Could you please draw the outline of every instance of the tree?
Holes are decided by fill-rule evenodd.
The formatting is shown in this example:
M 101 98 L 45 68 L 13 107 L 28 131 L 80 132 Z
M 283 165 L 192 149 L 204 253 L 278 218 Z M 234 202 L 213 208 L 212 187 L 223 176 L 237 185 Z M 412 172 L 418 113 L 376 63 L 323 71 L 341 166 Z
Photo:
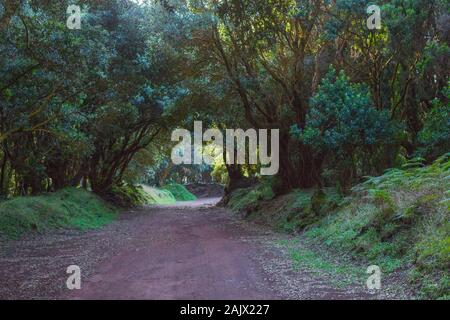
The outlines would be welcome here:
M 338 75 L 332 67 L 321 83 L 316 94 L 312 98 L 310 103 L 311 107 L 307 115 L 306 125 L 304 129 L 299 129 L 296 125 L 292 129 L 292 134 L 314 150 L 317 158 L 322 158 L 323 162 L 332 167 L 337 174 L 337 180 L 343 189 L 347 190 L 353 182 L 362 176 L 372 174 L 376 172 L 378 157 L 383 151 L 386 146 L 395 144 L 395 132 L 400 129 L 390 121 L 389 112 L 377 110 L 374 106 L 367 87 L 359 84 L 351 84 L 348 77 L 341 71 Z
M 163 126 L 161 117 L 163 104 L 159 102 L 164 69 L 153 72 L 151 59 L 154 54 L 150 45 L 146 40 L 149 30 L 144 9 L 131 1 L 113 1 L 93 2 L 83 12 L 83 26 L 81 30 L 70 30 L 65 26 L 66 18 L 65 13 L 69 2 L 54 3 L 50 2 L 24 1 L 11 12 L 7 22 L 2 25 L 0 52 L 5 57 L 0 64 L 1 79 L 0 86 L 1 102 L 0 115 L 1 121 L 0 134 L 2 145 L 1 185 L 3 194 L 33 194 L 79 184 L 82 180 L 89 183 L 98 194 L 107 193 L 113 185 L 119 183 L 134 155 L 152 142 Z
M 435 160 L 450 150 L 450 105 L 447 100 L 450 99 L 450 83 L 445 90 L 444 88 L 444 95 L 446 96 L 447 103 L 443 102 L 437 98 L 433 102 L 433 108 L 427 115 L 424 122 L 424 126 L 420 133 L 418 138 L 420 145 L 418 152 L 420 156 L 424 156 L 430 160 Z

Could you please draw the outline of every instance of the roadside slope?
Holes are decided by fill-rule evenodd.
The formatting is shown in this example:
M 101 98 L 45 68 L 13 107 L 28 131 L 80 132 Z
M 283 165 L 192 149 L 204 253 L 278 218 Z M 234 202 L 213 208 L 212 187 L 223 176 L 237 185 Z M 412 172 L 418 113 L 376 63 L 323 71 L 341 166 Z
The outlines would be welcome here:
M 393 278 L 399 275 L 404 278 L 410 291 L 416 291 L 420 298 L 439 299 L 450 299 L 450 293 L 450 209 L 449 205 L 450 179 L 450 155 L 446 154 L 430 166 L 423 166 L 419 160 L 411 161 L 401 168 L 387 171 L 383 176 L 368 178 L 366 182 L 355 187 L 349 196 L 344 197 L 331 188 L 319 190 L 296 190 L 289 194 L 275 198 L 269 183 L 262 183 L 254 188 L 235 191 L 228 205 L 231 209 L 244 215 L 246 219 L 283 231 L 295 234 L 296 240 L 303 243 L 297 250 L 294 246 L 289 249 L 294 262 L 325 267 L 322 269 L 343 269 L 338 266 L 331 268 L 317 257 L 338 255 L 345 256 L 361 264 L 379 266 L 384 274 Z M 305 245 L 309 246 L 312 250 L 304 252 Z
M 368 293 L 364 282 L 342 284 L 333 280 L 334 276 L 324 275 L 315 269 L 294 265 L 284 244 L 293 241 L 293 237 L 277 233 L 233 217 L 228 210 L 214 207 L 219 199 L 207 200 L 130 211 L 120 216 L 118 220 L 102 229 L 84 232 L 76 231 L 64 231 L 26 237 L 22 240 L 1 242 L 0 261 L 0 299 L 233 299 L 373 299 L 390 297 L 383 294 L 373 295 Z M 66 269 L 69 265 L 79 265 L 82 273 L 82 291 L 69 292 L 65 286 L 67 278 Z

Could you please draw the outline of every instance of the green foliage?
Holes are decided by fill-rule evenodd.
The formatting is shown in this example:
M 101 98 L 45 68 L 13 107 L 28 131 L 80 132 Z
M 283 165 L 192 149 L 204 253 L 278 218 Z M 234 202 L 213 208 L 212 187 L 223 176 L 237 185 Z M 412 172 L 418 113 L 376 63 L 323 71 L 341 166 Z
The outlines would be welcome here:
M 40 193 L 44 191 L 55 190 L 80 183 L 82 179 L 98 194 L 108 193 L 113 184 L 120 184 L 134 155 L 152 142 L 161 129 L 161 116 L 164 106 L 163 98 L 170 88 L 160 76 L 166 72 L 161 65 L 154 69 L 153 63 L 159 63 L 153 57 L 152 24 L 148 22 L 153 13 L 130 1 L 113 1 L 91 3 L 83 8 L 82 29 L 73 31 L 66 27 L 66 10 L 71 1 L 47 2 L 25 0 L 17 7 L 12 3 L 13 10 L 0 26 L 0 53 L 5 59 L 0 60 L 0 137 L 1 143 L 0 158 L 5 161 L 1 174 L 0 193 L 10 196 Z
M 127 184 L 121 184 L 123 185 L 113 187 L 109 196 L 108 200 L 113 203 L 117 206 L 126 208 L 129 207 L 134 207 L 146 205 L 150 203 L 151 199 L 141 186 L 135 186 Z
M 4 3 L 0 27 L 0 65 L 0 148 L 1 170 L 0 193 L 4 196 L 37 194 L 83 183 L 99 194 L 108 193 L 113 185 L 144 183 L 159 185 L 197 180 L 214 168 L 207 166 L 169 166 L 168 155 L 170 130 L 200 120 L 220 130 L 231 127 L 279 128 L 286 143 L 281 144 L 280 185 L 274 189 L 280 193 L 297 188 L 310 188 L 320 181 L 327 185 L 337 181 L 344 192 L 364 175 L 379 175 L 397 159 L 414 153 L 420 144 L 427 159 L 434 158 L 437 153 L 447 152 L 447 98 L 441 93 L 448 81 L 446 59 L 449 53 L 445 16 L 449 7 L 444 1 L 408 0 L 382 1 L 383 28 L 374 32 L 365 27 L 366 9 L 372 1 L 340 0 L 324 5 L 321 1 L 291 0 L 222 2 L 215 4 L 210 1 L 151 1 L 139 4 L 133 0 L 78 1 L 82 8 L 82 30 L 70 30 L 66 26 L 68 0 L 54 2 L 48 1 L 24 0 Z M 214 175 L 218 181 L 227 182 L 225 167 L 215 167 Z M 430 108 L 433 101 L 443 107 Z M 327 71 L 330 65 L 341 72 Z M 400 142 L 407 150 L 399 150 Z
M 228 204 L 229 208 L 236 212 L 244 211 L 251 212 L 253 211 L 260 201 L 266 201 L 271 200 L 275 197 L 270 181 L 263 181 L 255 187 L 250 188 L 246 189 L 239 189 L 234 192 L 233 193 Z
M 284 199 L 280 203 L 280 207 L 275 209 L 277 213 L 276 225 L 277 229 L 285 232 L 294 233 L 301 231 L 314 225 L 319 221 L 327 214 L 336 208 L 341 198 L 334 188 L 328 188 L 325 190 L 296 190 L 282 198 Z
M 409 166 L 402 170 L 396 169 L 388 171 L 385 175 L 368 179 L 366 182 L 354 188 L 352 194 L 336 212 L 323 219 L 320 224 L 306 233 L 312 239 L 324 242 L 332 248 L 352 253 L 382 267 L 385 272 L 389 272 L 412 263 L 412 278 L 421 287 L 426 297 L 431 298 L 442 297 L 449 294 L 448 288 L 443 288 L 441 284 L 448 275 L 448 267 L 450 263 L 449 239 L 450 235 L 450 209 L 446 200 L 450 187 L 449 172 L 450 164 L 448 154 L 429 166 Z
M 175 198 L 171 192 L 167 190 L 162 190 L 144 185 L 138 185 L 136 186 L 127 184 L 123 184 L 120 186 L 114 186 L 111 192 L 108 197 L 108 200 L 112 202 L 118 206 L 125 207 L 136 207 L 150 205 L 155 205 L 172 204 L 176 202 Z
M 292 127 L 291 133 L 303 143 L 312 147 L 319 156 L 333 158 L 332 166 L 344 174 L 340 176 L 349 180 L 352 173 L 358 170 L 364 171 L 368 168 L 373 168 L 376 161 L 376 153 L 383 150 L 386 146 L 394 143 L 396 130 L 400 129 L 391 121 L 387 112 L 378 110 L 374 107 L 367 87 L 359 84 L 352 84 L 342 70 L 337 76 L 335 71 L 332 67 L 323 80 L 318 91 L 311 100 L 311 107 L 307 115 L 305 129 L 300 129 L 296 126 Z M 340 183 L 346 184 L 345 180 Z
M 58 192 L 35 197 L 20 197 L 0 203 L 0 235 L 10 238 L 17 238 L 27 233 L 34 232 L 44 232 L 56 229 L 72 229 L 87 230 L 101 227 L 113 221 L 117 216 L 116 210 L 92 193 L 80 189 L 68 188 Z
M 414 159 L 404 165 L 403 169 L 388 170 L 383 176 L 367 178 L 367 181 L 354 187 L 350 196 L 343 199 L 335 189 L 315 190 L 296 190 L 286 195 L 274 199 L 262 197 L 263 186 L 235 191 L 229 203 L 232 209 L 246 212 L 248 219 L 267 224 L 286 232 L 298 232 L 304 230 L 307 237 L 313 243 L 325 245 L 332 250 L 351 255 L 368 263 L 380 266 L 386 274 L 402 268 L 409 268 L 412 282 L 419 287 L 425 298 L 443 298 L 449 296 L 448 277 L 448 267 L 450 263 L 450 205 L 449 201 L 450 189 L 450 154 L 440 157 L 433 165 L 423 166 L 423 159 Z M 312 265 L 327 269 L 327 264 L 302 248 L 294 248 L 290 254 L 296 263 Z
M 228 205 L 233 211 L 247 213 L 248 219 L 270 225 L 283 232 L 294 233 L 302 230 L 315 224 L 328 213 L 336 208 L 341 198 L 334 188 L 329 188 L 321 191 L 315 190 L 295 190 L 292 192 L 274 199 L 273 193 L 267 183 L 254 188 L 240 189 L 232 194 L 230 201 Z
M 434 100 L 432 110 L 427 115 L 424 123 L 424 127 L 419 134 L 419 142 L 421 146 L 418 153 L 429 158 L 434 159 L 438 156 L 450 150 L 450 102 L 449 104 L 450 96 L 450 82 L 444 92 L 445 97 L 447 104 L 438 99 Z
M 197 199 L 194 195 L 187 190 L 185 186 L 178 184 L 170 184 L 165 186 L 164 185 L 163 189 L 168 191 L 173 194 L 173 195 L 177 201 L 193 201 Z
M 177 203 L 176 202 L 176 200 L 172 193 L 166 190 L 162 190 L 155 188 L 149 187 L 144 185 L 143 187 L 145 191 L 149 196 L 150 197 L 150 201 L 148 204 L 164 205 Z
M 393 137 L 393 127 L 386 112 L 379 112 L 374 108 L 367 88 L 358 84 L 351 84 L 348 77 L 341 71 L 338 76 L 332 67 L 321 84 L 317 93 L 311 100 L 311 108 L 308 114 L 305 130 L 297 131 L 293 127 L 293 132 L 300 140 L 314 148 L 319 152 L 327 152 L 334 151 L 344 157 L 350 156 L 358 148 L 365 148 L 385 143 Z

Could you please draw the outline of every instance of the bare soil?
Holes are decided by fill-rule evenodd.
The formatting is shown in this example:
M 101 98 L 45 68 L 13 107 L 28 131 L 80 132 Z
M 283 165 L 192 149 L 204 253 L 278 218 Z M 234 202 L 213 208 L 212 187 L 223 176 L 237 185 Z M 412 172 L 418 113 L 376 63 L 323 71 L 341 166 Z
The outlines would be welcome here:
M 331 280 L 309 270 L 294 270 L 287 254 L 275 243 L 290 236 L 275 233 L 266 228 L 253 225 L 238 219 L 225 209 L 214 207 L 220 199 L 209 199 L 169 206 L 145 208 L 124 213 L 118 221 L 102 229 L 87 232 L 67 231 L 31 236 L 18 241 L 0 240 L 0 299 L 220 299 L 254 300 L 275 299 L 362 299 L 385 298 L 390 296 L 374 296 L 369 294 L 362 283 L 337 289 Z M 71 265 L 77 265 L 81 268 L 82 290 L 69 291 L 66 287 L 67 267 Z

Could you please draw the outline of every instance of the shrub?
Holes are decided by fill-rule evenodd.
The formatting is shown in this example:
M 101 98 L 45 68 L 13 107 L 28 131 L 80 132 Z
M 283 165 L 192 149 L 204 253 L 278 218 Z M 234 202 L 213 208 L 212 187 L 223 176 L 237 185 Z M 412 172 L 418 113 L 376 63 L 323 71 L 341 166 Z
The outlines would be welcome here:
M 244 189 L 238 189 L 232 193 L 228 205 L 234 212 L 245 211 L 250 212 L 255 210 L 258 202 L 271 200 L 275 197 L 270 181 L 263 181 L 255 187 L 248 188 Z
M 446 152 L 450 152 L 450 104 L 436 99 L 433 103 L 433 108 L 427 115 L 424 123 L 424 127 L 419 134 L 419 143 L 420 145 L 419 154 L 428 158 L 434 159 L 438 156 Z M 450 100 L 450 81 L 444 92 L 445 96 Z
M 310 109 L 307 115 L 305 128 L 292 127 L 291 133 L 303 143 L 311 146 L 318 156 L 330 159 L 339 183 L 344 190 L 357 178 L 357 171 L 370 172 L 375 168 L 391 165 L 379 160 L 385 156 L 384 147 L 388 145 L 393 145 L 396 140 L 394 134 L 400 130 L 399 126 L 390 120 L 389 114 L 385 111 L 377 110 L 373 105 L 368 88 L 363 85 L 350 83 L 349 78 L 341 71 L 338 75 L 332 67 L 321 84 L 317 93 L 311 98 Z M 377 159 L 377 151 L 381 156 Z

